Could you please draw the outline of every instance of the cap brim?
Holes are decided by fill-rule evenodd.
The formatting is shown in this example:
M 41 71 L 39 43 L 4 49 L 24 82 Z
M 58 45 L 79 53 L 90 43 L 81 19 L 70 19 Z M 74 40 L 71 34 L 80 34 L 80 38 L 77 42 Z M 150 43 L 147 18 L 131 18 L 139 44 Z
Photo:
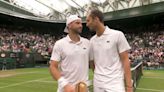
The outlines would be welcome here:
M 65 33 L 69 33 L 67 26 L 66 26 L 64 30 Z

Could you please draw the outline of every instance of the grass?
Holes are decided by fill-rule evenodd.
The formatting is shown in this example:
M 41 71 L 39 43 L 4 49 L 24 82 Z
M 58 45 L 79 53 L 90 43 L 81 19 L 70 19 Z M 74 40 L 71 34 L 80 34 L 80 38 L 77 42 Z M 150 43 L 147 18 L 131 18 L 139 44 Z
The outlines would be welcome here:
M 144 73 L 143 77 L 142 75 L 140 82 L 139 80 L 139 84 L 137 88 L 136 92 L 164 92 L 164 70 L 145 70 Z
M 56 92 L 57 86 L 56 80 L 55 82 L 51 77 L 47 68 L 30 68 L 28 69 L 20 69 L 5 71 L 1 71 L 0 73 L 0 92 Z M 1 74 L 3 74 L 3 72 L 7 72 L 9 73 L 8 76 L 4 77 Z
M 48 68 L 28 68 L 24 69 L 18 69 L 14 70 L 0 71 L 0 92 L 56 92 L 57 86 L 57 82 L 53 80 L 51 76 L 50 75 Z M 137 88 L 136 92 L 164 92 L 164 71 L 162 70 L 146 70 L 148 71 L 144 71 L 144 75 L 139 82 L 139 84 Z M 90 80 L 93 76 L 93 74 L 90 70 Z

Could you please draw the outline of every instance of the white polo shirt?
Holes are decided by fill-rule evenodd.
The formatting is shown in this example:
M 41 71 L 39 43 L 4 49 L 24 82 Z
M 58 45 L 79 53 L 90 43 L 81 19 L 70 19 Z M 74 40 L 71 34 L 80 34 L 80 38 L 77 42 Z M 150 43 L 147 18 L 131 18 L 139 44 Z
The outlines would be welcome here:
M 90 48 L 89 40 L 86 39 L 82 37 L 80 37 L 80 41 L 76 43 L 73 42 L 68 35 L 67 36 L 57 41 L 54 46 L 51 57 L 51 60 L 54 61 L 60 62 L 59 67 L 61 69 L 61 73 L 62 77 L 63 77 L 68 80 L 70 84 L 74 85 L 81 81 L 83 81 L 87 83 L 88 79 L 89 67 L 89 46 Z
M 95 64 L 94 79 L 94 86 L 101 87 L 101 88 L 116 89 L 124 89 L 124 72 L 122 64 L 122 61 L 120 60 L 119 53 L 121 53 L 125 51 L 130 49 L 130 47 L 123 33 L 119 31 L 111 29 L 110 29 L 106 26 L 104 33 L 99 37 L 96 35 L 92 37 L 90 41 L 91 45 L 91 51 L 90 53 L 92 57 L 91 56 L 91 60 L 94 60 Z

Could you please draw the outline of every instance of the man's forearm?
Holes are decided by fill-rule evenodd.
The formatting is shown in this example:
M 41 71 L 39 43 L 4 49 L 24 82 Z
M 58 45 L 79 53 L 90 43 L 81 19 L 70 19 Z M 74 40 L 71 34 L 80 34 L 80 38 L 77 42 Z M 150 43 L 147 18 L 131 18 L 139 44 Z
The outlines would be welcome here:
M 89 61 L 89 65 L 92 70 L 93 72 L 95 68 L 94 61 Z
M 58 80 L 61 77 L 60 71 L 58 70 L 58 68 L 57 68 L 58 66 L 53 64 L 50 64 L 50 66 L 49 69 L 52 76 L 53 77 L 53 79 Z M 52 62 L 51 62 L 52 63 Z
M 129 58 L 128 55 L 128 51 L 124 51 L 126 52 L 122 52 L 120 55 L 121 60 L 123 64 L 124 72 L 125 80 L 126 88 L 126 92 L 132 92 L 133 90 L 132 91 L 133 88 L 131 75 L 130 64 Z
M 132 86 L 132 80 L 130 66 L 130 62 L 129 61 L 125 61 L 128 62 L 124 65 L 125 77 L 126 87 L 132 88 L 133 84 Z

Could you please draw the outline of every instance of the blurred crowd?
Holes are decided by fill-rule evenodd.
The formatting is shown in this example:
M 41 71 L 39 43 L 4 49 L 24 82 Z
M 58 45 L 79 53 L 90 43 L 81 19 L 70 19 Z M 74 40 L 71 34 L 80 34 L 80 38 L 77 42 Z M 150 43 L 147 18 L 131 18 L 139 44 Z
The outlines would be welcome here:
M 39 53 L 42 55 L 49 55 L 50 57 L 53 47 L 53 46 L 57 39 L 60 39 L 50 34 L 42 34 L 38 32 L 37 33 L 31 32 L 18 31 L 14 31 L 9 29 L 4 28 L 0 28 L 0 52 L 10 51 L 13 52 L 28 52 L 26 53 L 33 52 Z M 150 66 L 155 65 L 159 65 L 160 63 L 164 63 L 164 31 L 158 31 L 156 32 L 145 32 L 133 33 L 129 33 L 125 34 L 126 37 L 131 47 L 130 53 L 129 57 L 130 57 L 131 62 L 136 63 L 142 61 L 143 61 L 145 65 Z M 61 38 L 64 36 L 62 35 L 60 38 Z
M 16 31 L 13 32 L 12 30 L 3 28 L 0 28 L 0 52 L 25 52 L 29 53 L 31 52 L 35 52 L 39 53 L 43 55 L 49 55 L 52 51 L 53 46 L 56 40 L 55 36 L 51 36 L 50 34 L 44 34 L 28 32 Z
M 140 61 L 143 61 L 144 63 L 144 65 L 149 66 L 159 66 L 160 63 L 164 63 L 164 31 L 158 31 L 156 32 L 141 32 L 137 34 L 138 33 L 133 34 L 135 33 L 126 34 L 126 36 L 130 45 L 133 48 L 130 51 L 130 58 L 131 62 L 136 63 Z

